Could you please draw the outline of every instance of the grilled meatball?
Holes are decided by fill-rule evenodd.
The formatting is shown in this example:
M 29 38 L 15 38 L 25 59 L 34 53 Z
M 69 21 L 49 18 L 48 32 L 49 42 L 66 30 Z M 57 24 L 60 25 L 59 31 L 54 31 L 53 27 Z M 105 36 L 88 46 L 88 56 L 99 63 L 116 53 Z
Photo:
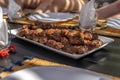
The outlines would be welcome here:
M 68 44 L 69 45 L 65 45 L 63 49 L 64 52 L 69 52 L 67 53 L 75 54 L 76 52 L 75 48 L 74 50 L 72 46 Z
M 62 29 L 61 32 L 62 36 L 67 37 L 67 36 L 69 32 L 70 31 L 66 29 Z
M 75 49 L 77 54 L 82 54 L 88 51 L 88 47 L 86 46 L 73 46 L 73 49 Z
M 45 31 L 46 35 L 49 35 L 47 36 L 52 35 L 55 33 L 55 29 L 48 29 L 46 30 Z
M 43 29 L 39 28 L 35 30 L 34 29 L 34 34 L 36 34 L 37 35 L 42 33 L 43 31 Z
M 93 40 L 98 38 L 98 35 L 96 33 L 92 33 L 89 31 L 85 31 L 84 34 L 84 39 L 89 40 Z
M 97 39 L 95 40 L 90 40 L 92 41 L 88 40 L 84 40 L 84 45 L 97 47 L 101 46 L 103 43 L 101 40 Z
M 73 31 L 69 31 L 67 35 L 67 37 L 80 37 L 79 32 L 80 34 L 80 32 L 76 30 L 71 30 Z
M 61 37 L 61 43 L 65 44 L 69 44 L 69 42 L 67 38 L 65 37 Z
M 18 35 L 22 37 L 23 37 L 31 32 L 30 31 L 30 30 L 26 28 L 24 29 L 22 29 L 18 31 Z
M 100 47 L 103 43 L 101 40 L 97 39 L 92 41 L 92 46 L 96 47 Z
M 70 37 L 69 39 L 69 43 L 73 45 L 79 45 L 83 43 L 81 39 L 78 37 Z
M 88 40 L 92 40 L 93 38 L 93 36 L 91 32 L 87 31 L 85 31 L 84 34 L 84 39 Z
M 31 29 L 34 30 L 38 29 L 38 26 L 31 26 Z
M 92 42 L 93 41 L 87 40 L 83 40 L 84 45 L 91 46 Z
M 57 49 L 61 50 L 64 46 L 61 42 L 57 42 L 54 40 L 47 40 L 49 41 L 45 44 L 47 45 L 56 49 Z
M 22 29 L 28 29 L 28 25 L 23 25 Z
M 39 39 L 38 37 L 38 42 L 44 44 L 46 44 L 48 40 L 47 37 L 40 37 Z

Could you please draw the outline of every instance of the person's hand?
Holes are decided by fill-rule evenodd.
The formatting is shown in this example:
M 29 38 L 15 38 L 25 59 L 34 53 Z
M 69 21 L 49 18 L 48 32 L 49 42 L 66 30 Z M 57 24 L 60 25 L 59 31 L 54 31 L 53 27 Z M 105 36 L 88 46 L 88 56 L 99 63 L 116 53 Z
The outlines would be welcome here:
M 110 20 L 120 18 L 120 13 L 118 14 L 117 14 L 108 18 Z
M 34 12 L 34 13 L 38 13 L 49 12 L 68 12 L 72 11 L 75 12 L 79 12 L 80 11 L 82 6 L 83 6 L 84 2 L 83 0 L 43 0 L 42 2 Z
M 8 5 L 8 0 L 0 0 L 0 6 L 3 7 L 7 7 Z

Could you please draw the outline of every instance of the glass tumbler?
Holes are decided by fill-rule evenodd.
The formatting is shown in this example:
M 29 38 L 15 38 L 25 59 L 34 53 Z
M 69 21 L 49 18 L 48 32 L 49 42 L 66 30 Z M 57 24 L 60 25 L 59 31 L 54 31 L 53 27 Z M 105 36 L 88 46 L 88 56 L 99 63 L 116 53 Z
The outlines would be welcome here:
M 94 19 L 87 21 L 84 26 L 80 24 L 82 23 L 79 22 L 79 26 L 81 30 L 86 31 L 94 31 L 96 29 L 97 21 L 98 18 L 96 13 Z M 80 19 L 80 21 L 81 21 L 81 20 Z
M 10 38 L 9 40 L 10 37 L 8 33 L 9 32 L 11 31 L 9 28 L 8 24 L 6 20 L 7 19 L 3 19 L 3 23 L 2 21 L 1 23 L 0 27 L 1 25 L 0 29 L 1 33 L 0 31 L 1 35 L 0 40 L 0 51 L 4 50 L 5 49 L 10 46 L 11 42 Z

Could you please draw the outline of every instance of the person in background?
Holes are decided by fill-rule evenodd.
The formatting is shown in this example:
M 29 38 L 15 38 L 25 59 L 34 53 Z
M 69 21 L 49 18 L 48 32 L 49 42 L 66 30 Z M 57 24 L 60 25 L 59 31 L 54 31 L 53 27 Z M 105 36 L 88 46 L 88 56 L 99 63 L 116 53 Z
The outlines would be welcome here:
M 39 6 L 42 0 L 15 0 L 17 4 L 18 3 L 22 8 L 34 9 L 38 7 L 38 4 Z M 3 7 L 8 7 L 9 0 L 0 0 L 0 5 Z
M 82 7 L 85 3 L 87 1 L 83 0 L 15 0 L 20 6 L 21 4 L 22 9 L 23 8 L 35 9 L 34 13 L 38 13 L 49 12 L 72 12 L 70 11 L 75 12 L 80 12 L 80 11 Z M 112 18 L 116 18 L 120 17 L 120 15 L 115 15 L 120 13 L 120 0 L 118 0 L 116 1 L 115 2 L 110 4 L 110 5 L 105 6 L 96 10 L 97 14 L 98 14 L 98 18 L 107 18 L 111 17 Z M 8 4 L 8 0 L 0 0 L 0 5 L 4 7 L 7 7 Z
M 22 8 L 35 9 L 36 9 L 35 12 L 35 13 L 50 12 L 65 12 L 76 11 L 74 12 L 80 11 L 82 6 L 84 5 L 84 1 L 82 0 L 15 0 Z M 7 7 L 8 5 L 8 1 L 10 0 L 0 0 L 0 5 L 4 7 Z
M 105 6 L 98 9 L 97 10 L 97 11 L 99 18 L 110 18 L 108 19 L 120 18 L 120 0 L 119 0 L 115 1 L 115 2 L 110 4 L 110 5 Z
M 85 3 L 83 0 L 49 0 L 51 1 L 49 4 L 47 0 L 44 1 L 47 1 L 42 3 L 44 4 L 39 5 L 35 11 L 35 13 L 48 12 L 79 12 L 80 11 L 82 7 Z

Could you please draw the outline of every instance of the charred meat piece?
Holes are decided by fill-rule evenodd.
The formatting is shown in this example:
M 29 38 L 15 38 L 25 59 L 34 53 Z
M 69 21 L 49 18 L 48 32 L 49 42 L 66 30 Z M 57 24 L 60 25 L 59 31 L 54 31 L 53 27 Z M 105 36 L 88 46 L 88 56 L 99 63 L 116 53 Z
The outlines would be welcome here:
M 69 38 L 70 37 L 80 37 L 80 33 L 79 35 L 80 31 L 76 30 L 74 30 L 62 29 L 61 33 L 63 34 L 61 35 Z
M 25 35 L 25 37 L 32 40 L 36 37 L 38 36 L 34 34 L 34 30 L 29 30 L 29 33 Z
M 45 30 L 45 32 L 49 37 L 49 35 L 53 35 L 55 33 L 55 29 L 49 29 Z
M 84 34 L 84 39 L 89 40 L 93 40 L 98 38 L 98 35 L 96 33 L 92 33 L 89 31 L 85 31 Z
M 31 29 L 34 30 L 38 29 L 38 26 L 31 26 Z
M 93 36 L 91 32 L 87 31 L 85 31 L 84 34 L 84 39 L 88 40 L 92 40 L 93 38 Z
M 82 54 L 88 51 L 88 47 L 86 46 L 72 46 L 74 47 L 72 48 L 76 50 L 76 54 Z
M 31 39 L 37 42 L 39 42 L 39 37 L 38 37 L 34 35 L 33 36 Z
M 40 37 L 39 39 L 38 37 L 38 42 L 44 44 L 46 44 L 48 40 L 47 37 Z
M 28 24 L 28 29 L 32 30 L 32 26 L 34 26 L 30 24 L 29 26 Z
M 28 29 L 28 25 L 23 25 L 22 29 Z
M 64 47 L 63 50 L 63 51 L 73 54 L 82 54 L 88 51 L 88 47 L 86 46 L 72 46 L 68 45 Z
M 83 40 L 84 45 L 89 46 L 93 45 L 92 44 L 92 41 L 88 40 Z
M 55 29 L 55 33 L 59 35 L 61 35 L 61 29 Z
M 59 29 L 49 29 L 45 31 L 48 38 L 51 39 L 55 40 L 59 42 L 61 41 L 61 30 Z
M 35 30 L 34 31 L 33 33 L 37 35 L 41 34 L 43 31 L 43 29 L 39 28 Z
M 37 35 L 39 35 L 39 37 L 47 37 L 46 33 L 47 32 L 43 31 Z
M 22 37 L 23 37 L 31 32 L 30 31 L 28 28 L 24 28 L 26 29 L 21 29 L 18 31 L 18 35 Z
M 61 30 L 59 29 L 55 29 L 55 31 L 52 38 L 57 41 L 60 42 L 61 40 Z
M 63 45 L 69 44 L 69 40 L 65 37 L 61 37 L 61 43 L 65 44 Z
M 101 40 L 97 39 L 92 41 L 92 47 L 93 45 L 96 49 L 96 47 L 100 47 L 103 43 Z
M 61 42 L 57 42 L 54 40 L 47 40 L 49 41 L 45 44 L 56 49 L 61 50 L 64 46 Z
M 69 32 L 70 31 L 66 29 L 62 29 L 61 34 L 63 36 L 67 37 L 67 36 Z
M 79 37 L 70 37 L 69 39 L 69 43 L 73 45 L 78 45 L 83 44 L 82 38 L 81 40 Z
M 65 45 L 63 49 L 63 51 L 68 52 L 66 53 L 76 54 L 76 50 L 75 49 L 74 50 L 72 46 L 68 44 L 69 45 Z
M 58 42 L 62 41 L 61 40 L 61 36 L 51 35 L 47 36 L 49 38 L 47 39 L 52 39 Z
M 80 33 L 79 35 L 80 32 L 76 30 L 72 30 L 68 32 L 67 37 L 80 37 Z
M 90 46 L 94 46 L 94 48 L 101 46 L 103 43 L 101 40 L 97 39 L 95 40 L 91 40 L 93 41 L 88 40 L 84 40 L 84 45 Z
M 98 39 L 98 37 L 97 33 L 92 33 L 93 37 L 93 41 L 94 40 Z
M 44 31 L 47 33 L 45 34 L 50 35 L 61 35 L 61 30 L 59 29 L 48 29 Z

